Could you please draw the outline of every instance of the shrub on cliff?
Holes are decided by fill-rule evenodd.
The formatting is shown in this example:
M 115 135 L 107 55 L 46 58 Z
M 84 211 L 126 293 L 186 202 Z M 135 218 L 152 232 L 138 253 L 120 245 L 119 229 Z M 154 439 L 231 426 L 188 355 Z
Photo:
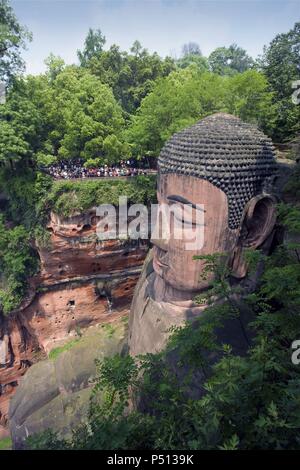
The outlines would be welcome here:
M 52 184 L 51 178 L 39 172 L 35 172 L 21 165 L 14 170 L 6 167 L 0 169 L 0 182 L 1 190 L 7 198 L 2 208 L 2 214 L 0 220 L 0 306 L 6 315 L 19 306 L 27 292 L 28 279 L 37 272 L 39 262 L 38 253 L 32 248 L 34 239 L 42 246 L 46 246 L 49 241 L 49 234 L 45 227 L 49 209 L 45 201 L 45 196 L 48 192 Z
M 0 216 L 0 270 L 1 274 L 0 305 L 4 313 L 7 314 L 19 305 L 27 289 L 27 278 L 34 274 L 37 268 L 37 260 L 30 246 L 30 237 L 28 232 L 23 225 L 19 225 L 11 229 L 7 228 L 4 223 L 3 216 Z
M 156 201 L 156 177 L 146 176 L 138 176 L 128 180 L 119 180 L 108 181 L 100 180 L 74 182 L 72 181 L 60 181 L 54 182 L 52 189 L 45 199 L 45 204 L 58 214 L 67 217 L 73 215 L 77 212 L 83 211 L 101 204 L 111 204 L 118 205 L 120 196 L 126 196 L 129 203 L 138 203 L 149 204 Z
M 28 168 L 21 167 L 20 169 L 13 171 L 7 168 L 0 169 L 0 181 L 1 189 L 7 198 L 7 203 L 4 208 L 5 217 L 10 221 L 16 224 L 23 224 L 30 232 L 37 226 L 45 225 L 49 209 L 47 205 L 46 200 L 52 185 L 52 178 L 40 172 L 35 172 Z

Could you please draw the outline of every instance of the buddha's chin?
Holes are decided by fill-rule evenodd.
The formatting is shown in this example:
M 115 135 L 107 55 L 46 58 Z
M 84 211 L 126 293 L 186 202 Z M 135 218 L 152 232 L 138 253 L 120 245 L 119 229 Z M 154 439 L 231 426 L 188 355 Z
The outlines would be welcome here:
M 170 294 L 173 292 L 174 297 L 189 299 L 193 299 L 195 295 L 204 291 L 208 289 L 209 285 L 205 283 L 195 286 L 191 287 L 190 283 L 186 285 L 182 283 L 182 279 L 178 279 L 175 271 L 167 264 L 160 259 L 155 250 L 154 249 L 153 264 L 153 268 L 155 273 L 159 278 L 158 282 L 160 286 L 165 286 L 161 288 Z M 159 251 L 157 250 L 157 251 L 159 255 Z
M 153 259 L 153 266 L 156 277 L 155 284 L 155 289 L 154 298 L 157 300 L 164 301 L 180 305 L 193 306 L 195 296 L 205 292 L 209 290 L 209 285 L 205 283 L 200 285 L 195 288 L 191 288 L 190 286 L 182 285 L 179 281 L 178 284 L 172 276 L 171 278 L 171 272 L 170 268 L 166 271 L 158 266 Z
M 155 270 L 155 275 L 152 294 L 152 298 L 157 302 L 164 302 L 174 306 L 180 307 L 184 309 L 195 308 L 204 308 L 195 304 L 194 299 L 195 293 L 183 288 L 178 288 L 178 285 L 174 285 L 170 283 Z

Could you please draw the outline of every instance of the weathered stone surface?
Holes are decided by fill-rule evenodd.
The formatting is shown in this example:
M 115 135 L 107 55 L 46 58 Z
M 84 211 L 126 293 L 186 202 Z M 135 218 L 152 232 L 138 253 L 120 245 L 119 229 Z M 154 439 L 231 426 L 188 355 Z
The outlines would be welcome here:
M 92 325 L 111 322 L 120 317 L 127 314 L 140 270 L 148 248 L 146 244 L 113 240 L 97 243 L 95 208 L 86 213 L 67 218 L 59 217 L 52 212 L 48 227 L 50 234 L 50 244 L 48 248 L 38 247 L 41 263 L 41 272 L 30 282 L 31 288 L 28 296 L 17 311 L 5 318 L 0 318 L 0 427 L 7 424 L 9 401 L 23 375 L 31 365 L 45 358 L 51 349 L 64 343 L 75 336 L 79 330 L 83 331 Z
M 147 250 L 147 244 L 139 243 L 135 240 L 129 241 L 112 240 L 102 241 L 97 240 L 96 229 L 97 219 L 95 209 L 92 209 L 86 213 L 67 218 L 63 218 L 51 212 L 51 218 L 47 228 L 51 233 L 51 249 L 39 248 L 39 252 L 41 260 L 41 281 L 43 285 L 55 283 L 59 280 L 69 279 L 80 276 L 94 276 L 122 271 L 142 264 Z
M 101 325 L 90 328 L 89 332 L 69 350 L 61 353 L 56 360 L 46 360 L 32 366 L 23 378 L 11 402 L 9 417 L 11 434 L 15 448 L 23 448 L 25 439 L 30 435 L 50 429 L 58 432 L 66 438 L 70 436 L 74 427 L 79 425 L 82 420 L 86 419 L 90 397 L 92 380 L 96 370 L 95 365 L 95 359 L 121 352 L 126 341 L 126 327 L 123 321 L 112 322 L 113 332 L 109 332 Z

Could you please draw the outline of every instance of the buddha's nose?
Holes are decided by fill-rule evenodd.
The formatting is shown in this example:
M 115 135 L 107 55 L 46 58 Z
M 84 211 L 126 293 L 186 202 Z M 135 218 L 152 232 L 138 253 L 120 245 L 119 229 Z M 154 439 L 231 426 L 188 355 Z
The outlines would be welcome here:
M 161 225 L 157 223 L 155 226 L 153 231 L 151 235 L 151 239 L 150 240 L 152 244 L 160 248 L 165 251 L 167 251 L 170 236 L 168 228 L 164 226 L 164 224 Z
M 155 218 L 154 217 L 155 222 L 151 228 L 151 236 L 150 240 L 152 244 L 160 248 L 166 252 L 169 244 L 170 234 L 170 221 L 168 215 L 169 214 L 164 204 L 160 204 L 156 207 Z

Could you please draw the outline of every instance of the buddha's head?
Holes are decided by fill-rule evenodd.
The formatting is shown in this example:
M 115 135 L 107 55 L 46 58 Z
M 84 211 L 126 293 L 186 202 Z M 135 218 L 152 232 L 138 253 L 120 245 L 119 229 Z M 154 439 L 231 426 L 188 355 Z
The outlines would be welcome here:
M 273 230 L 276 218 L 275 211 L 275 200 L 271 190 L 276 170 L 272 141 L 256 128 L 231 115 L 219 113 L 203 119 L 195 125 L 176 134 L 167 142 L 160 154 L 158 161 L 158 203 L 167 205 L 191 206 L 189 225 L 196 226 L 198 210 L 204 210 L 203 243 L 189 250 L 184 235 L 179 239 L 175 237 L 171 227 L 168 236 L 161 236 L 153 239 L 154 251 L 153 268 L 166 284 L 177 290 L 194 292 L 206 289 L 211 281 L 200 279 L 205 261 L 200 260 L 194 261 L 194 256 L 221 253 L 227 254 L 227 261 L 231 266 L 233 274 L 239 279 L 246 275 L 246 267 L 242 254 L 245 248 L 257 248 L 262 246 Z

